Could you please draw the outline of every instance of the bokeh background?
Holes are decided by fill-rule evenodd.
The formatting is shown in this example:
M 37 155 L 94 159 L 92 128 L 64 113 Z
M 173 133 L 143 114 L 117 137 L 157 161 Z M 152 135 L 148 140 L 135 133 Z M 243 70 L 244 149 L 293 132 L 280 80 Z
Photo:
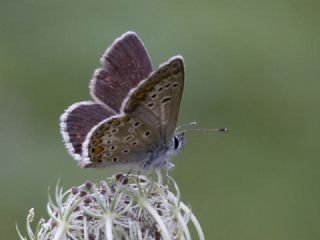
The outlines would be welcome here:
M 98 181 L 115 173 L 115 169 L 98 170 L 80 169 L 65 150 L 59 131 L 59 117 L 66 107 L 74 102 L 89 99 L 88 84 L 95 68 L 100 67 L 99 58 L 109 44 L 116 38 L 128 30 L 136 31 L 143 40 L 153 60 L 154 68 L 175 54 L 184 55 L 186 66 L 186 82 L 179 120 L 179 124 L 197 121 L 200 127 L 228 127 L 231 131 L 227 134 L 188 134 L 184 152 L 174 159 L 176 166 L 173 175 L 181 188 L 183 201 L 190 204 L 201 223 L 207 239 L 311 240 L 320 238 L 320 153 L 319 149 L 320 123 L 319 95 L 320 89 L 320 2 L 315 0 L 227 1 L 223 0 L 205 1 L 157 1 L 47 0 L 0 0 L 0 148 L 1 156 L 0 179 L 0 239 L 16 239 L 15 222 L 23 231 L 28 210 L 34 206 L 37 220 L 40 216 L 46 217 L 47 187 L 54 187 L 59 177 L 65 189 L 89 179 Z

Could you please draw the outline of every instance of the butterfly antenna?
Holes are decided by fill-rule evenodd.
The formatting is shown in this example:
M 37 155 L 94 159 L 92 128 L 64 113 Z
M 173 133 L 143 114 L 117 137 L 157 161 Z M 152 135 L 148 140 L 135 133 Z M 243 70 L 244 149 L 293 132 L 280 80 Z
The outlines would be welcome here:
M 182 132 L 228 132 L 228 129 L 227 128 L 223 128 L 209 129 L 199 129 L 201 128 L 197 129 L 194 129 L 190 128 L 192 129 L 187 129 Z
M 192 128 L 192 126 L 194 126 L 198 123 L 196 122 L 190 122 L 192 123 L 182 125 L 177 127 L 176 130 L 177 133 L 182 134 L 180 133 L 195 132 L 228 132 L 228 129 L 226 128 L 207 129 L 196 128 Z M 179 129 L 181 129 L 183 130 L 179 131 Z M 181 128 L 185 128 L 183 129 Z
M 187 130 L 188 129 L 190 129 L 190 127 L 197 125 L 197 122 L 192 122 L 190 123 L 181 125 L 176 128 L 176 131 L 178 134 L 179 130 L 179 129 L 186 128 L 186 130 L 183 130 L 179 132 L 183 132 Z

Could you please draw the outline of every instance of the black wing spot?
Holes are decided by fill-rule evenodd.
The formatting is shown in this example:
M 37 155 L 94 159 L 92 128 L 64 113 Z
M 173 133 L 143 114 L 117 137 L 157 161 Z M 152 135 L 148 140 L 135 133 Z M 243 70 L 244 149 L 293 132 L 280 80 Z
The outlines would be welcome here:
M 150 131 L 146 131 L 148 132 L 145 132 L 145 136 L 148 137 L 149 136 L 151 132 Z
M 167 102 L 171 100 L 171 97 L 164 97 L 166 98 L 162 99 L 161 103 L 163 103 Z
M 137 127 L 141 124 L 138 120 L 137 122 L 134 123 L 134 126 Z
M 155 103 L 151 102 L 147 104 L 147 107 L 151 108 L 155 105 L 153 104 Z

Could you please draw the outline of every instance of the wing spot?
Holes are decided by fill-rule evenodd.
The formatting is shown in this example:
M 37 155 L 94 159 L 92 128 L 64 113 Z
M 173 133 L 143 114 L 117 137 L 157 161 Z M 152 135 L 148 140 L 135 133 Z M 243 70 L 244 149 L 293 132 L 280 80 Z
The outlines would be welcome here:
M 133 143 L 132 141 L 132 146 L 135 146 L 139 143 L 135 141 Z
M 118 130 L 117 128 L 113 128 L 111 131 L 111 133 L 115 133 L 119 131 Z
M 138 121 L 137 120 L 134 124 L 133 123 L 134 127 L 139 127 L 141 123 Z
M 94 136 L 95 138 L 99 138 L 103 137 L 103 133 L 99 130 L 101 129 L 98 129 L 96 134 Z
M 166 97 L 162 99 L 161 103 L 163 104 L 171 100 L 171 97 Z
M 149 102 L 147 105 L 147 107 L 151 108 L 155 105 L 154 104 L 153 102 Z
M 168 68 L 164 68 L 163 71 L 162 76 L 163 74 L 163 78 L 168 78 L 170 74 L 169 68 L 167 67 Z
M 180 66 L 181 65 L 177 62 L 173 62 L 172 65 L 173 68 L 179 68 Z
M 149 136 L 151 132 L 150 131 L 146 131 L 148 132 L 145 132 L 144 136 L 145 134 L 145 137 L 148 137 Z
M 174 74 L 178 74 L 180 71 L 180 64 L 177 62 L 173 62 L 175 63 L 172 63 L 171 67 L 172 65 L 172 73 Z
M 120 120 L 116 119 L 115 119 L 111 122 L 112 126 L 119 126 L 121 124 Z
M 133 137 L 134 136 L 130 135 L 124 138 L 126 139 L 124 140 L 128 141 L 132 139 Z
M 106 158 L 107 157 L 109 157 L 113 154 L 109 152 L 105 153 Z
M 115 144 L 114 146 L 113 144 L 110 148 L 111 151 L 114 151 L 116 148 Z
M 132 119 L 130 117 L 126 116 L 124 116 L 123 119 L 124 122 L 128 122 Z
M 117 162 L 118 161 L 118 157 L 113 157 L 113 162 Z
M 111 128 L 108 126 L 103 125 L 100 130 L 102 131 L 100 132 L 105 132 L 109 130 Z
M 95 155 L 101 153 L 104 149 L 104 148 L 100 146 L 97 146 L 95 147 L 90 151 Z
M 168 82 L 165 86 L 165 88 L 169 88 L 171 84 L 169 83 Z
M 158 95 L 154 93 L 154 95 L 153 93 L 150 97 L 153 99 L 155 99 L 157 96 Z
M 147 83 L 143 86 L 143 90 L 147 92 L 150 92 L 153 88 L 152 84 L 148 83 Z
M 129 133 L 133 133 L 134 132 L 134 128 L 129 128 L 128 131 Z
M 152 81 L 154 85 L 159 83 L 161 80 L 161 78 L 159 76 L 155 75 L 153 76 L 151 81 Z
M 171 85 L 175 88 L 176 87 L 180 84 L 176 83 L 173 83 L 175 84 Z
M 129 152 L 129 149 L 125 149 L 124 148 L 123 153 L 125 153 L 125 154 Z
M 145 98 L 146 93 L 143 91 L 139 91 L 141 92 L 138 92 L 135 96 L 136 99 L 141 100 Z
M 98 155 L 93 155 L 92 160 L 94 162 L 102 162 L 101 155 L 97 154 Z
M 158 88 L 158 92 L 162 92 L 163 91 L 163 87 L 159 87 L 161 88 Z
M 102 143 L 102 139 L 100 138 L 98 139 L 93 139 L 92 143 L 93 145 L 97 145 Z
M 109 140 L 106 142 L 108 146 L 109 145 L 112 143 L 111 140 Z

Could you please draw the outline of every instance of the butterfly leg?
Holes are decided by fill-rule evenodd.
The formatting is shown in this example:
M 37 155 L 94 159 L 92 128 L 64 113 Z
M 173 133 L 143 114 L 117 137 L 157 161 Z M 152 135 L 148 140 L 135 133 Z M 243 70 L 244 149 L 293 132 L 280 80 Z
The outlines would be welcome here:
M 127 174 L 127 176 L 128 178 L 130 174 L 131 174 L 134 167 L 131 167 Z
M 168 173 L 171 173 L 175 166 L 174 164 L 168 161 L 166 164 L 165 168 Z

